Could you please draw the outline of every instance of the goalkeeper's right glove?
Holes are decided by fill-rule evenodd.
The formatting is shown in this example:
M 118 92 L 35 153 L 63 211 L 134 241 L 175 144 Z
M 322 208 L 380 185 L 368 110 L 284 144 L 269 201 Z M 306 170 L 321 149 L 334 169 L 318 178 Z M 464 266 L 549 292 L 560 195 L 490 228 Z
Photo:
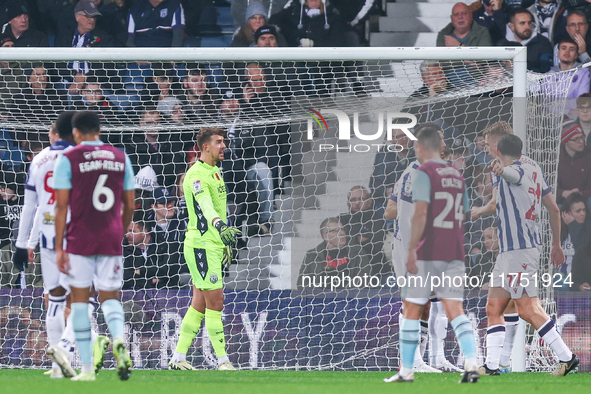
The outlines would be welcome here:
M 28 250 L 24 248 L 18 248 L 18 246 L 13 254 L 13 265 L 16 269 L 20 271 L 24 271 L 27 268 L 28 264 Z
M 241 234 L 241 232 L 239 229 L 225 225 L 221 220 L 217 220 L 214 225 L 219 232 L 222 242 L 226 245 L 233 245 L 236 241 L 237 236 Z
M 231 245 L 228 245 L 224 248 L 222 262 L 222 267 L 226 266 L 228 267 L 232 264 L 233 256 L 233 249 Z

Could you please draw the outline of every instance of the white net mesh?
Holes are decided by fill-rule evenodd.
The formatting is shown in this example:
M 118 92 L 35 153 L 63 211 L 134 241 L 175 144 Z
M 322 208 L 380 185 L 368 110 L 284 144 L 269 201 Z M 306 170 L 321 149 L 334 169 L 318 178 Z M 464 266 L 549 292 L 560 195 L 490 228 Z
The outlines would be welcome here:
M 12 194 L 3 194 L 2 241 L 2 289 L 0 293 L 0 366 L 49 366 L 45 357 L 44 306 L 38 260 L 23 275 L 11 270 L 12 243 L 17 232 L 27 166 L 34 154 L 47 144 L 47 129 L 63 109 L 96 111 L 101 115 L 104 140 L 127 150 L 136 171 L 137 198 L 134 234 L 125 239 L 125 281 L 122 299 L 126 315 L 128 339 L 136 368 L 165 368 L 178 338 L 181 319 L 190 302 L 190 278 L 181 253 L 187 214 L 179 183 L 188 167 L 199 157 L 194 135 L 204 126 L 219 126 L 228 129 L 228 151 L 222 169 L 229 193 L 231 222 L 243 230 L 236 261 L 225 276 L 226 301 L 223 315 L 229 356 L 240 368 L 347 369 L 363 370 L 394 369 L 399 365 L 398 340 L 399 291 L 386 282 L 393 275 L 391 261 L 392 222 L 383 219 L 384 208 L 393 185 L 413 157 L 406 148 L 400 155 L 390 150 L 394 142 L 385 140 L 387 125 L 372 141 L 359 137 L 377 133 L 381 120 L 391 122 L 388 113 L 414 113 L 419 123 L 434 122 L 442 127 L 454 164 L 463 171 L 475 206 L 490 200 L 491 186 L 480 132 L 497 121 L 513 122 L 513 63 L 509 61 L 408 61 L 378 60 L 317 61 L 293 60 L 297 55 L 272 59 L 267 52 L 253 51 L 252 58 L 266 61 L 217 61 L 202 54 L 189 61 L 114 61 L 111 56 L 87 62 L 88 74 L 72 73 L 71 51 L 60 61 L 25 61 L 14 58 L 1 64 L 2 119 L 0 144 L 2 188 Z M 350 263 L 377 280 L 359 289 L 298 291 L 301 264 L 321 242 L 319 224 L 328 217 L 340 217 L 348 234 L 347 254 L 335 256 L 332 264 Z M 568 84 L 559 85 L 553 97 L 543 87 L 543 77 L 530 75 L 528 98 L 528 154 L 541 164 L 550 184 L 554 186 L 560 126 Z M 486 249 L 485 233 L 495 220 L 487 218 L 467 223 L 465 242 L 469 275 L 483 278 L 492 268 L 492 253 Z M 480 358 L 486 330 L 485 293 L 472 288 L 467 294 L 466 308 L 476 330 Z M 214 366 L 216 360 L 204 329 L 188 352 L 194 366 Z M 338 140 L 336 116 L 321 113 L 328 107 L 359 116 L 350 123 L 360 131 L 349 140 Z M 542 367 L 530 362 L 530 369 L 546 368 L 554 362 L 537 339 L 528 341 L 530 359 L 547 358 Z M 446 357 L 458 365 L 462 359 L 450 328 L 446 342 Z M 154 204 L 161 186 L 177 197 L 172 207 Z M 357 185 L 370 191 L 372 200 L 348 192 Z M 107 332 L 101 312 L 96 321 L 99 332 Z M 151 246 L 144 247 L 138 238 L 151 233 Z M 552 301 L 552 290 L 540 294 L 546 303 Z M 543 270 L 549 273 L 545 251 Z

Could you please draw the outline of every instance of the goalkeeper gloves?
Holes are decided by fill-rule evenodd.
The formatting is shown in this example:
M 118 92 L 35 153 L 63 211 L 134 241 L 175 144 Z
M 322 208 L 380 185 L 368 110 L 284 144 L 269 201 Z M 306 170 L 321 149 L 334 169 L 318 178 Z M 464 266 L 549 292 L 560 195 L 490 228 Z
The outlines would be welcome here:
M 24 271 L 27 268 L 28 264 L 28 250 L 23 248 L 18 248 L 18 246 L 13 254 L 13 265 L 16 269 L 20 271 Z
M 233 256 L 233 249 L 231 245 L 228 245 L 224 248 L 222 262 L 222 267 L 228 267 L 232 264 Z
M 241 232 L 239 229 L 225 225 L 221 220 L 217 220 L 214 225 L 219 232 L 222 242 L 226 245 L 233 245 L 236 241 L 237 236 L 241 234 Z

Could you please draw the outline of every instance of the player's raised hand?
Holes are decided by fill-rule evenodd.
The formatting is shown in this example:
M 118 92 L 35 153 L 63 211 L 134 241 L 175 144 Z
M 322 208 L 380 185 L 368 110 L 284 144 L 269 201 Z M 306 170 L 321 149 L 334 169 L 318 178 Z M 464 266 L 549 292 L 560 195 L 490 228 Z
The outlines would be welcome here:
M 221 239 L 224 245 L 233 245 L 236 241 L 237 236 L 241 234 L 241 232 L 239 229 L 225 225 L 220 219 L 214 225 L 218 230 L 220 234 Z
M 415 249 L 411 249 L 413 250 L 409 250 L 406 263 L 406 267 L 408 272 L 412 274 L 417 274 L 418 272 L 418 268 L 416 264 L 417 258 L 417 254 Z
M 551 247 L 551 261 L 554 265 L 556 268 L 560 268 L 564 263 L 565 261 L 565 257 L 564 252 L 560 244 L 557 245 Z
M 499 176 L 503 173 L 504 167 L 502 163 L 499 158 L 495 158 L 492 163 L 489 167 L 492 172 L 497 176 Z
M 20 271 L 24 271 L 27 267 L 29 261 L 28 256 L 29 258 L 27 249 L 17 247 L 16 249 L 15 247 L 15 251 L 13 254 L 13 264 L 16 269 Z
M 58 268 L 61 272 L 65 274 L 69 274 L 70 266 L 68 256 L 66 252 L 62 250 L 56 250 L 56 257 Z

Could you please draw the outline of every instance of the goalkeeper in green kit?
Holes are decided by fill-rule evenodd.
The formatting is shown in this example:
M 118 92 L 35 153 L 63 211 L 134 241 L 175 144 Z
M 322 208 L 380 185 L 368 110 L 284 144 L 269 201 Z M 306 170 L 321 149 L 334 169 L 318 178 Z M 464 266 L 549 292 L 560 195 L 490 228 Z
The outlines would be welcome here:
M 218 370 L 235 370 L 225 351 L 225 340 L 223 324 L 221 319 L 224 299 L 223 292 L 222 269 L 224 264 L 230 264 L 232 259 L 232 246 L 241 232 L 236 228 L 227 226 L 227 197 L 226 188 L 217 163 L 223 159 L 226 146 L 224 142 L 226 131 L 221 128 L 202 128 L 197 137 L 197 143 L 201 151 L 200 158 L 187 172 L 183 184 L 183 188 L 189 214 L 189 221 L 184 243 L 184 256 L 193 280 L 193 296 L 191 304 L 182 321 L 179 340 L 174 354 L 169 364 L 169 369 L 184 370 L 197 370 L 186 359 L 186 354 L 200 328 L 201 322 L 205 317 L 205 325 L 218 360 Z

